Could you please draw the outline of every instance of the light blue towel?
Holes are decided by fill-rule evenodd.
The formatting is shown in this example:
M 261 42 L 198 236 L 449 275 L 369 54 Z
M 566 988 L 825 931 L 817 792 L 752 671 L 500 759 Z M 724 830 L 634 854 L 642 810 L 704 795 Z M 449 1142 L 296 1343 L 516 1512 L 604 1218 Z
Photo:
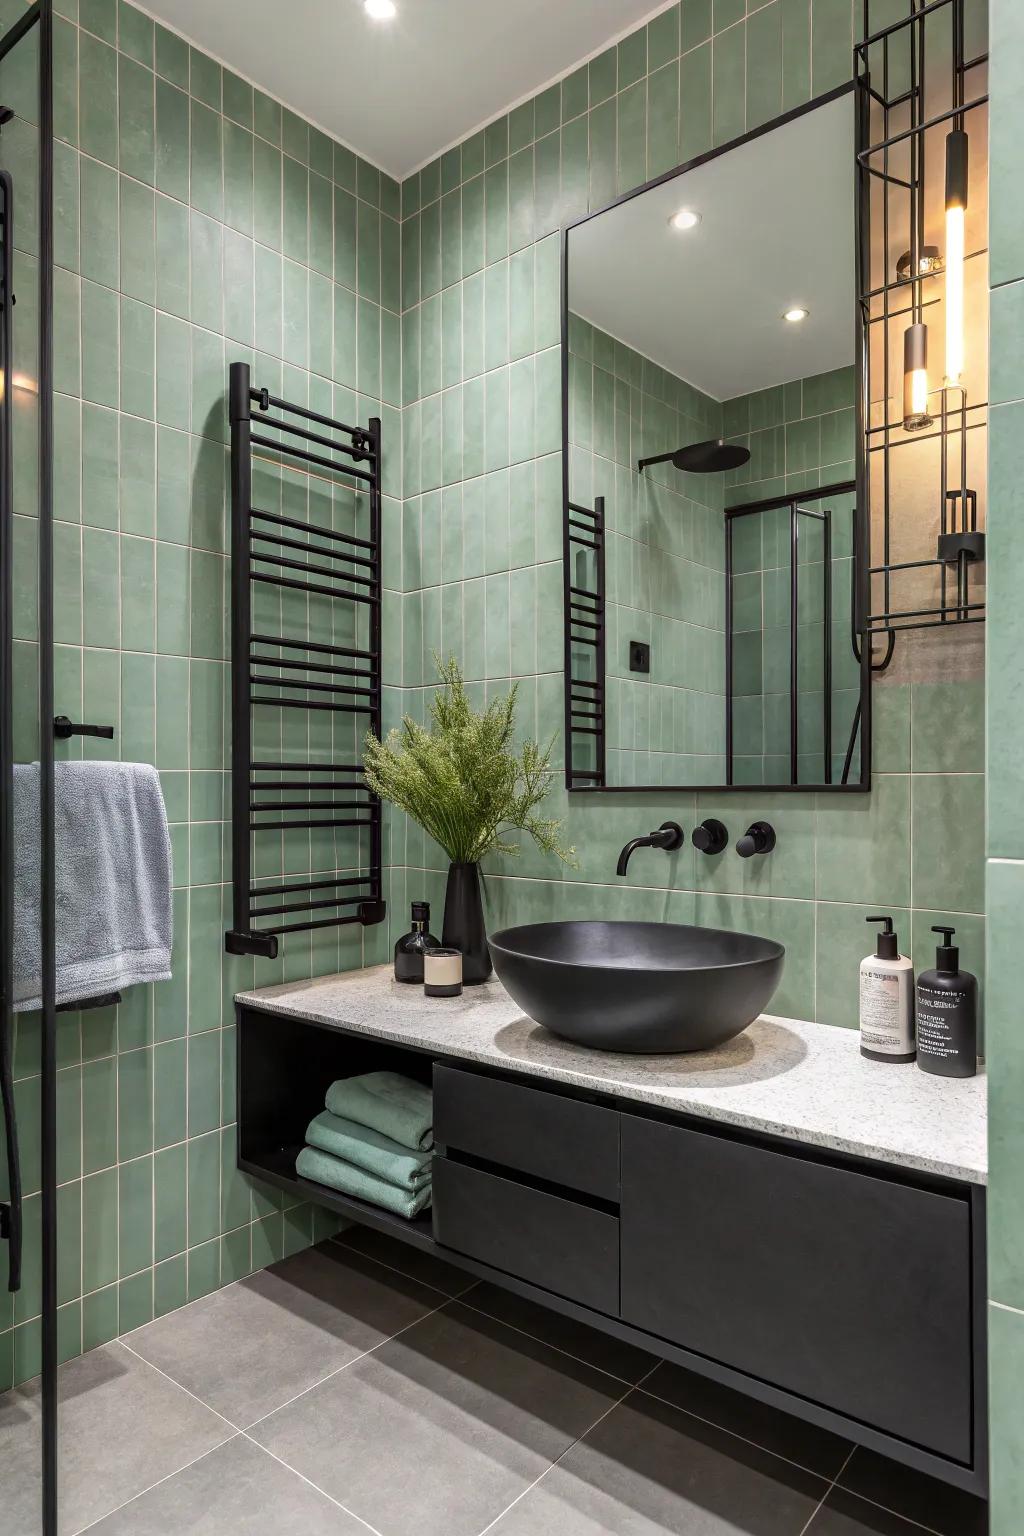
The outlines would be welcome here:
M 150 765 L 99 761 L 68 761 L 55 764 L 56 1002 L 75 1002 L 137 984 L 170 979 L 172 945 L 171 846 L 159 775 Z M 38 763 L 14 765 L 14 1009 L 25 1010 L 41 1007 L 40 946 L 40 769 Z
M 428 1151 L 433 1144 L 433 1124 L 432 1093 L 430 1088 L 394 1072 L 379 1071 L 335 1081 L 326 1093 L 326 1108 L 331 1114 L 370 1128 L 411 1151 Z
M 311 1120 L 306 1133 L 307 1144 L 366 1171 L 402 1189 L 416 1191 L 430 1179 L 431 1152 L 413 1152 L 368 1127 L 338 1117 L 325 1110 Z
M 367 1172 L 318 1149 L 307 1146 L 300 1152 L 296 1161 L 296 1173 L 302 1177 L 364 1200 L 410 1220 L 431 1203 L 431 1185 L 429 1181 L 418 1191 L 403 1190 Z

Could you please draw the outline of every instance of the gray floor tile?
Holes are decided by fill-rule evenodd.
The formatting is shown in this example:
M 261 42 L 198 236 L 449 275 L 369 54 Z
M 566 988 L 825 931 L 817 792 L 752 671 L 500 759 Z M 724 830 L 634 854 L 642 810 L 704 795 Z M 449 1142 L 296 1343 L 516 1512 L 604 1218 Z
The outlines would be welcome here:
M 127 1337 L 131 1347 L 241 1428 L 249 1425 L 444 1302 L 442 1293 L 358 1255 L 331 1246 L 306 1250 L 146 1326 Z
M 895 1512 L 941 1536 L 984 1536 L 988 1529 L 988 1503 L 982 1499 L 863 1448 L 858 1448 L 839 1477 L 839 1483 L 843 1488 Z
M 257 1426 L 252 1433 L 263 1444 L 388 1536 L 475 1536 L 614 1403 L 620 1387 L 613 1379 L 454 1302 Z
M 88 1536 L 205 1536 L 367 1536 L 367 1528 L 241 1435 L 99 1522 Z
M 837 1475 L 852 1450 L 852 1443 L 835 1434 L 761 1403 L 752 1398 L 666 1361 L 643 1383 L 642 1390 L 665 1400 L 691 1414 L 709 1421 L 778 1455 L 783 1456 L 830 1479 Z
M 354 1226 L 333 1238 L 333 1242 L 340 1246 L 365 1255 L 402 1272 L 451 1296 L 461 1295 L 478 1283 L 475 1277 L 435 1256 L 368 1227 Z
M 70 1536 L 224 1441 L 233 1432 L 223 1420 L 116 1342 L 63 1365 L 60 1376 L 60 1529 Z M 39 1450 L 41 1428 L 40 1386 L 38 1380 L 0 1398 L 0 1524 L 5 1536 L 36 1536 L 40 1528 Z
M 465 1299 L 466 1304 L 496 1318 L 631 1384 L 650 1372 L 657 1363 L 657 1358 L 642 1350 L 488 1282 L 483 1282 Z
M 898 1515 L 840 1488 L 833 1488 L 808 1528 L 806 1536 L 925 1536 L 921 1526 L 910 1522 Z
M 668 1406 L 635 1393 L 614 1409 L 497 1522 L 489 1536 L 668 1536 L 799 1536 L 829 1485 L 808 1472 L 735 1439 Z

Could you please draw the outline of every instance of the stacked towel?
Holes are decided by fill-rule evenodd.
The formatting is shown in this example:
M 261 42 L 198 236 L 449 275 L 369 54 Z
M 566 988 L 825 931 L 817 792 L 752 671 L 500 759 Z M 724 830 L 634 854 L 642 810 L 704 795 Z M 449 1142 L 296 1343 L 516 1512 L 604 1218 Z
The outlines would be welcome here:
M 357 1197 L 410 1219 L 431 1204 L 430 1162 L 433 1144 L 431 1089 L 393 1072 L 377 1072 L 334 1082 L 326 1094 L 326 1109 L 314 1117 L 306 1130 L 306 1145 L 297 1157 L 296 1170 L 299 1175 Z

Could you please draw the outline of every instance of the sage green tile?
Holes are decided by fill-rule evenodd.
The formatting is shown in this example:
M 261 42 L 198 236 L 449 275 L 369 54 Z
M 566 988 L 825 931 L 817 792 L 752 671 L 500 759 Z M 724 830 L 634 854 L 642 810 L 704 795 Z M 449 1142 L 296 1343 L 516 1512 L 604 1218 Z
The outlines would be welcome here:
M 484 342 L 484 367 L 489 370 L 507 363 L 509 355 L 509 264 L 505 260 L 487 268 L 484 274 L 484 305 L 485 319 Z
M 614 198 L 616 185 L 616 105 L 613 98 L 602 103 L 592 110 L 589 116 L 590 141 L 589 160 L 590 187 L 589 194 L 589 206 L 592 211 L 599 209 Z
M 681 74 L 680 95 L 680 160 L 687 161 L 706 152 L 712 145 L 712 45 L 708 43 L 700 46 L 683 56 L 680 67 Z
M 53 37 L 53 78 L 54 90 L 53 117 L 55 138 L 77 146 L 79 138 L 79 30 L 72 24 L 57 17 L 54 22 Z
M 531 356 L 512 364 L 509 374 L 509 397 L 510 415 L 509 438 L 509 462 L 514 464 L 533 459 L 536 440 L 535 407 L 535 363 Z
M 153 1272 L 154 1286 L 154 1317 L 158 1318 L 167 1314 L 186 1304 L 188 1299 L 187 1288 L 187 1254 L 181 1253 L 155 1267 Z
M 913 775 L 913 901 L 916 908 L 947 909 L 977 913 L 984 912 L 984 832 L 985 798 L 984 775 L 976 773 L 931 773 Z
M 190 223 L 190 260 L 192 277 L 191 294 L 191 317 L 194 324 L 212 331 L 221 331 L 223 326 L 223 226 L 217 221 L 194 211 Z
M 535 232 L 538 238 L 558 229 L 560 221 L 560 153 L 561 137 L 559 133 L 553 133 L 538 139 L 534 147 L 535 202 L 534 216 Z M 466 212 L 464 200 L 464 250 L 465 246 Z
M 150 304 L 155 303 L 155 208 L 154 195 L 151 189 L 122 175 L 120 183 L 120 285 L 122 293 Z
M 255 250 L 255 341 L 258 348 L 275 356 L 280 356 L 282 351 L 282 262 L 280 256 L 257 243 Z
M 122 402 L 135 413 L 153 420 L 155 405 L 155 313 L 152 307 L 127 298 L 122 298 L 120 308 L 120 386 Z
M 158 1152 L 153 1159 L 154 1185 L 154 1257 L 158 1264 L 184 1252 L 187 1247 L 187 1148 L 183 1143 Z
M 817 815 L 817 848 L 816 891 L 818 900 L 875 903 L 885 910 L 892 906 L 909 907 L 911 895 L 910 862 L 910 778 L 903 775 L 885 775 L 875 779 L 870 794 L 822 800 Z
M 82 408 L 82 522 L 95 527 L 116 529 L 118 525 L 118 418 L 116 412 L 84 402 Z
M 192 206 L 220 220 L 223 215 L 223 172 L 222 119 L 220 115 L 198 101 L 192 100 L 190 104 L 190 183 L 189 198 Z
M 812 0 L 811 35 L 812 39 L 811 70 L 812 95 L 819 96 L 848 80 L 853 73 L 853 49 L 852 10 L 845 0 Z
M 1024 864 L 1007 861 L 990 861 L 987 867 L 987 944 L 986 965 L 987 997 L 985 1047 L 989 1085 L 989 1293 L 997 1302 L 1018 1307 L 1024 1306 L 1024 1229 L 1018 1193 L 1021 1158 L 1024 1153 L 1024 1131 L 1019 1113 L 1020 1095 L 1024 1080 L 1024 1054 L 1020 1049 L 1017 1002 L 1020 942 L 1020 905 L 1024 887 Z
M 153 1115 L 152 1106 L 153 1072 L 152 1049 L 146 1048 L 123 1053 L 118 1057 L 118 1157 L 122 1164 L 152 1151 L 153 1141 Z
M 679 104 L 679 64 L 674 60 L 652 74 L 648 79 L 647 174 L 650 178 L 674 167 L 677 163 L 680 127 Z
M 617 189 L 621 193 L 640 185 L 645 180 L 646 154 L 646 82 L 642 80 L 621 91 L 617 99 Z M 620 44 L 620 80 L 621 76 L 621 48 Z
M 151 1321 L 153 1317 L 153 1270 L 146 1269 L 121 1281 L 118 1286 L 118 1328 L 121 1333 L 131 1332 Z
M 885 773 L 909 773 L 911 765 L 911 687 L 907 684 L 888 684 L 875 681 L 871 693 L 873 771 Z
M 54 498 L 55 516 L 76 523 L 81 521 L 81 470 L 82 456 L 81 433 L 81 404 L 74 398 L 59 394 L 54 396 Z
M 680 52 L 680 20 L 682 5 L 678 3 L 663 11 L 649 22 L 647 28 L 647 72 L 652 73 L 661 67 L 677 58 Z
M 159 312 L 156 318 L 157 373 L 156 378 L 156 420 L 165 425 L 188 431 L 190 426 L 191 382 L 191 328 L 183 321 Z
M 223 114 L 251 132 L 253 128 L 253 86 L 225 68 L 222 77 L 223 105 Z
M 217 1030 L 190 1035 L 188 1042 L 188 1134 L 190 1138 L 202 1135 L 220 1125 L 220 1036 Z
M 281 145 L 282 109 L 279 102 L 258 89 L 254 91 L 253 112 L 253 122 L 254 132 L 271 144 L 278 147 Z
M 715 36 L 713 47 L 713 143 L 718 146 L 742 135 L 745 127 L 745 28 L 737 26 Z
M 561 134 L 560 161 L 561 184 L 560 189 L 560 216 L 563 224 L 583 215 L 588 209 L 588 124 L 585 116 L 572 121 L 563 128 Z
M 82 1180 L 81 1189 L 83 1226 L 82 1263 L 82 1288 L 86 1293 L 114 1284 L 117 1278 L 118 1200 L 117 1168 L 111 1167 Z
M 991 1422 L 999 1427 L 993 1438 L 991 1453 L 990 1515 L 992 1536 L 1011 1536 L 1020 1526 L 1024 1508 L 1024 1434 L 1018 1409 L 1019 1385 L 1024 1364 L 1024 1317 L 1019 1310 L 1011 1311 L 997 1305 L 989 1305 L 988 1313 L 990 1367 L 989 1408 Z
M 133 1275 L 151 1265 L 153 1260 L 152 1224 L 153 1218 L 153 1158 L 147 1155 L 135 1161 L 121 1164 L 118 1169 L 119 1276 Z
M 225 121 L 223 129 L 224 179 L 224 223 L 246 235 L 253 232 L 253 200 L 254 192 L 253 137 L 247 130 L 230 121 Z
M 782 14 L 783 74 L 783 110 L 790 110 L 811 98 L 811 0 L 779 0 Z
M 81 389 L 80 324 L 81 287 L 77 277 L 57 267 L 53 273 L 54 385 L 57 390 L 69 394 L 77 394 Z M 21 506 L 20 486 L 22 470 L 17 460 L 14 469 L 15 493 L 15 507 Z M 15 453 L 18 446 L 18 418 L 16 414 L 14 424 Z
M 154 177 L 156 187 L 162 192 L 181 201 L 187 201 L 189 193 L 189 100 L 185 92 L 157 77 L 155 88 L 155 122 Z
M 83 153 L 114 166 L 118 164 L 118 120 L 117 55 L 114 49 L 86 32 L 81 32 L 79 46 L 80 93 L 79 126 L 79 142 Z
M 115 648 L 119 645 L 120 616 L 119 611 L 118 564 L 117 535 L 108 532 L 84 527 L 82 535 L 83 569 L 83 631 L 85 645 Z
M 782 12 L 779 3 L 773 3 L 752 14 L 747 21 L 746 129 L 750 130 L 778 116 L 782 110 L 783 89 Z
M 285 155 L 283 161 L 283 250 L 285 255 L 296 261 L 305 262 L 308 257 L 308 227 L 309 207 L 308 192 L 309 172 L 305 165 Z
M 117 0 L 80 0 L 79 11 L 80 26 L 116 47 L 117 37 Z
M 203 52 L 193 47 L 189 50 L 189 91 L 192 96 L 219 113 L 222 108 L 222 69 L 219 63 Z
M 219 1235 L 220 1177 L 219 1133 L 191 1137 L 188 1143 L 188 1229 L 190 1245 L 206 1242 Z
M 984 688 L 981 680 L 965 680 L 953 683 L 914 683 L 912 691 L 912 766 L 915 773 L 958 773 L 983 772 L 985 761 L 985 711 Z
M 1024 564 L 1024 536 L 1013 510 L 1024 467 L 1024 403 L 994 406 L 990 417 L 988 483 L 989 495 L 988 538 L 1001 551 L 999 559 L 989 561 L 987 572 L 987 598 L 988 604 L 986 685 L 988 718 L 1000 726 L 990 731 L 988 745 L 989 855 L 998 857 L 1024 858 L 1024 828 L 1019 828 L 1018 808 L 1024 795 L 1024 729 L 1022 725 L 1022 689 L 1019 664 L 1022 616 L 1017 577 Z
M 151 18 L 123 0 L 119 0 L 118 11 L 118 45 L 121 51 L 152 70 L 154 64 L 154 24 Z
M 613 46 L 590 60 L 588 68 L 588 90 L 590 109 L 614 96 L 617 90 L 617 48 Z
M 158 74 L 185 91 L 188 87 L 189 56 L 189 46 L 184 38 L 157 23 L 155 31 L 155 65 Z
M 121 642 L 123 650 L 150 652 L 155 651 L 155 546 L 151 539 L 135 537 L 124 537 L 120 544 L 122 620 Z
M 121 54 L 118 61 L 118 94 L 119 165 L 123 172 L 152 186 L 155 174 L 155 105 L 153 72 Z
M 54 525 L 54 547 L 53 554 L 54 576 L 54 617 L 55 639 L 58 644 L 81 645 L 82 623 L 81 583 L 82 578 L 80 533 L 77 525 L 61 522 Z
M 64 144 L 55 140 L 53 173 L 54 243 L 54 262 L 74 273 L 80 271 L 80 197 L 79 154 Z
M 486 171 L 484 182 L 485 212 L 485 259 L 488 264 L 501 259 L 508 254 L 508 164 L 504 161 Z
M 538 139 L 550 133 L 561 123 L 561 83 L 557 82 L 536 96 L 535 101 L 535 134 Z M 472 174 L 466 167 L 465 155 L 466 151 L 464 146 L 464 175 Z
M 637 81 L 641 80 L 648 70 L 647 57 L 647 35 L 645 29 L 641 28 L 631 33 L 618 43 L 618 90 L 622 92 Z
M 118 1287 L 114 1283 L 100 1290 L 82 1296 L 82 1352 L 87 1353 L 114 1339 L 118 1331 Z

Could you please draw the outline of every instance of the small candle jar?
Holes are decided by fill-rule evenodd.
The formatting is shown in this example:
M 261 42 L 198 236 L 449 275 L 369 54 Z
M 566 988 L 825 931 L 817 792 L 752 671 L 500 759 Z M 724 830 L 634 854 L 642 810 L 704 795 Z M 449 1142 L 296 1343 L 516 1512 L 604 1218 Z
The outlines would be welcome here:
M 462 953 L 455 948 L 438 947 L 424 952 L 424 992 L 427 997 L 453 997 L 461 995 L 463 989 L 462 974 Z

